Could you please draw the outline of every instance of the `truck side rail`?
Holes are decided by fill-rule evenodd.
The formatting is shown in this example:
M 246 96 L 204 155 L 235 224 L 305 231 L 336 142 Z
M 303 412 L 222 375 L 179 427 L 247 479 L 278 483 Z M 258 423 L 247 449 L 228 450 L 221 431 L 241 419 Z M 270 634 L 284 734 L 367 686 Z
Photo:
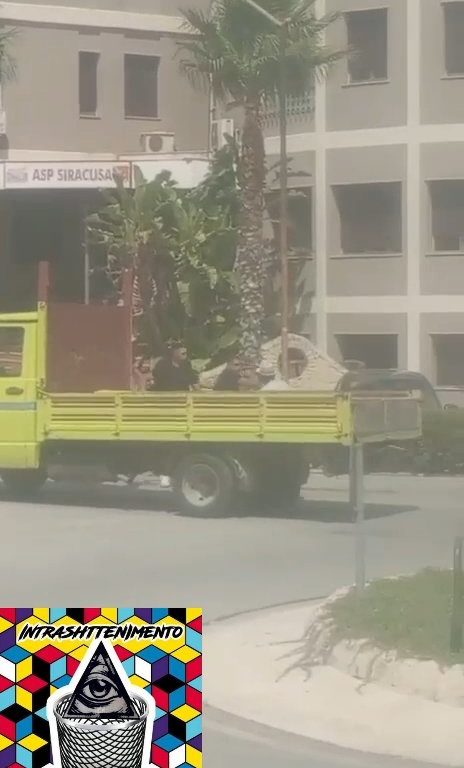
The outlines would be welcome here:
M 350 444 L 354 437 L 363 442 L 416 437 L 420 434 L 416 402 L 409 397 L 395 395 L 389 398 L 369 397 L 323 393 L 284 391 L 286 392 L 224 393 L 220 392 L 166 393 L 99 392 L 91 394 L 41 394 L 39 420 L 42 440 L 123 440 L 181 442 L 260 442 L 279 443 Z
M 403 440 L 416 439 L 422 435 L 422 412 L 419 398 L 396 392 L 368 392 L 355 392 L 350 395 L 353 426 L 353 435 L 358 442 L 385 442 L 391 440 Z

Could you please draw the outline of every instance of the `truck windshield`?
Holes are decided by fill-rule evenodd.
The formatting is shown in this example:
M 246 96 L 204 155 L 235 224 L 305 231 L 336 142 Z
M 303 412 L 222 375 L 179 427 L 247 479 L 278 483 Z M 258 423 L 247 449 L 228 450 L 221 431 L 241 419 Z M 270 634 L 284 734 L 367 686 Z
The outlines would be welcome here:
M 21 375 L 22 368 L 24 329 L 19 327 L 0 327 L 0 377 L 17 377 Z

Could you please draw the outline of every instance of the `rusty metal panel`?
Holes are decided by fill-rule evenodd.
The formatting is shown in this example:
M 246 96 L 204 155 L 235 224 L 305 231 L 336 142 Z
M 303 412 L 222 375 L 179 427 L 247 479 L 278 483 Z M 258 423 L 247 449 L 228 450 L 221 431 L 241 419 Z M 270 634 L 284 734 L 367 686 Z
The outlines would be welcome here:
M 124 307 L 92 304 L 88 305 L 50 303 L 48 309 L 47 390 L 51 392 L 72 393 L 88 393 L 103 390 L 129 390 L 131 382 L 131 331 L 130 308 Z

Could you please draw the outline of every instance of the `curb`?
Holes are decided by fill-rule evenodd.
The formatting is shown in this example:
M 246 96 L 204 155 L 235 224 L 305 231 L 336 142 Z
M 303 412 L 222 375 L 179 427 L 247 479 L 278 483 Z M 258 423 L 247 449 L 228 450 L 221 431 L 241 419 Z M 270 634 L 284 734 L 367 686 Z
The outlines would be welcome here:
M 265 746 L 275 751 L 285 752 L 285 757 L 289 759 L 293 757 L 303 757 L 308 760 L 308 764 L 334 768 L 424 768 L 424 764 L 405 759 L 358 751 L 336 746 L 327 742 L 320 741 L 262 724 L 256 721 L 245 719 L 225 710 L 217 708 L 206 703 L 204 708 L 206 727 L 225 736 L 234 737 Z M 437 764 L 427 763 L 427 768 L 447 768 Z
M 214 675 L 214 685 L 206 687 L 212 693 L 205 696 L 205 704 L 216 726 L 226 735 L 232 721 L 239 737 L 271 743 L 277 751 L 283 747 L 291 753 L 310 754 L 331 766 L 330 758 L 333 753 L 334 765 L 381 766 L 385 768 L 431 766 L 461 766 L 464 749 L 463 710 L 425 701 L 374 685 L 366 685 L 330 667 L 318 668 L 309 686 L 301 670 L 296 670 L 297 680 L 280 675 L 288 660 L 287 651 L 299 644 L 310 621 L 304 607 L 314 611 L 325 598 L 315 597 L 231 614 L 207 623 L 208 627 L 217 629 L 216 646 L 212 642 L 210 667 Z M 221 637 L 226 622 L 231 622 L 230 634 Z M 223 673 L 223 657 L 232 659 Z M 289 703 L 282 711 L 282 702 Z
M 281 608 L 289 608 L 293 606 L 308 604 L 319 602 L 329 599 L 330 595 L 324 595 L 307 598 L 303 598 L 293 601 L 288 602 L 288 601 L 267 605 L 260 608 L 253 608 L 242 611 L 234 612 L 230 614 L 224 614 L 216 618 L 206 622 L 204 622 L 204 626 L 211 626 L 236 619 L 254 614 L 259 614 L 272 611 Z

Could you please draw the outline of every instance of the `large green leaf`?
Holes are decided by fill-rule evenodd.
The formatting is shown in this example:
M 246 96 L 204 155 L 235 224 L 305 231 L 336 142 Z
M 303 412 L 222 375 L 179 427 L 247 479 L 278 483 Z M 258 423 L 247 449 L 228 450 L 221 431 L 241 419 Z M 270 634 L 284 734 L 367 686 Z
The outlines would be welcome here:
M 236 282 L 232 277 L 231 269 L 235 259 L 236 237 L 234 204 L 236 200 L 235 173 L 224 176 L 232 186 L 231 193 L 224 194 L 219 205 L 217 195 L 210 192 L 218 186 L 214 162 L 199 194 L 179 190 L 167 173 L 160 174 L 153 182 L 140 181 L 133 192 L 120 188 L 105 197 L 106 204 L 97 212 L 90 215 L 87 221 L 88 242 L 106 248 L 109 272 L 119 288 L 122 269 L 130 266 L 138 280 L 138 307 L 142 293 L 147 304 L 144 312 L 136 317 L 136 333 L 148 346 L 159 345 L 159 339 L 184 338 L 192 356 L 209 362 L 229 344 L 226 338 L 225 347 L 217 341 L 236 323 L 238 303 Z M 147 336 L 154 323 L 158 330 L 156 338 Z

